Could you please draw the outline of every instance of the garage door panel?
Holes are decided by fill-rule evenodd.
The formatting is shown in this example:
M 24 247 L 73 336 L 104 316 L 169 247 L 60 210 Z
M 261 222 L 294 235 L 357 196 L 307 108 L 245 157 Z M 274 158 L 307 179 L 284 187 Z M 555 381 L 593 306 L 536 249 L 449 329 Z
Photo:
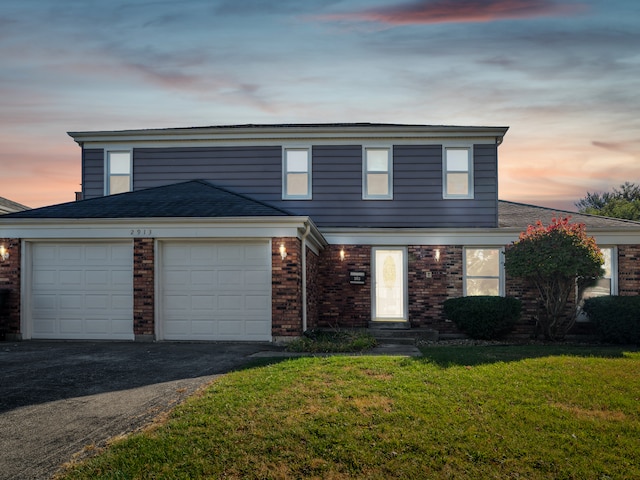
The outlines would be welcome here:
M 133 259 L 132 244 L 86 243 L 32 243 L 30 249 L 32 253 L 31 292 L 31 329 L 33 338 L 70 339 L 133 339 Z
M 160 264 L 160 280 L 162 292 L 162 334 L 165 339 L 202 340 L 271 340 L 271 258 L 269 242 L 243 243 L 233 243 L 212 241 L 199 243 L 179 242 L 167 242 L 162 244 Z M 246 321 L 252 321 L 261 327 L 253 328 L 247 333 Z M 183 260 L 177 261 L 173 255 L 177 255 Z

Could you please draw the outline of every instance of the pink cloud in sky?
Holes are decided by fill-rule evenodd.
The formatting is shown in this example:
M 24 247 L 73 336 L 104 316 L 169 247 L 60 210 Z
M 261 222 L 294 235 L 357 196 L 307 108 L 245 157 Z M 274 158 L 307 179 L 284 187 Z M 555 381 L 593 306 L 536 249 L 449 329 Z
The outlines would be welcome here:
M 343 13 L 329 14 L 317 18 L 327 21 L 375 22 L 390 25 L 453 23 L 477 23 L 511 19 L 523 19 L 547 16 L 574 14 L 585 10 L 586 6 L 578 3 L 570 5 L 562 4 L 547 0 L 419 0 L 412 2 L 394 6 Z

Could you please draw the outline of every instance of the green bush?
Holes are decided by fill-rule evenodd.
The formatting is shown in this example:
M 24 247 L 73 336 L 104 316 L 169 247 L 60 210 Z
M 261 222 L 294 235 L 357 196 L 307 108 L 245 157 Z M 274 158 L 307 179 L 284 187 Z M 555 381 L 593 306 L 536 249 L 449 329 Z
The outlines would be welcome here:
M 496 339 L 511 331 L 520 317 L 521 309 L 521 301 L 512 297 L 486 296 L 470 296 L 450 299 L 444 301 L 444 314 L 456 324 L 459 329 L 474 339 Z
M 336 329 L 328 331 L 311 329 L 305 332 L 303 337 L 292 341 L 286 346 L 287 351 L 294 352 L 327 353 L 336 353 L 361 352 L 369 350 L 376 346 L 376 339 L 369 333 L 365 331 Z
M 587 299 L 584 303 L 583 309 L 587 314 L 594 326 L 595 330 L 601 341 L 606 342 L 622 344 L 640 343 L 640 296 L 605 296 Z

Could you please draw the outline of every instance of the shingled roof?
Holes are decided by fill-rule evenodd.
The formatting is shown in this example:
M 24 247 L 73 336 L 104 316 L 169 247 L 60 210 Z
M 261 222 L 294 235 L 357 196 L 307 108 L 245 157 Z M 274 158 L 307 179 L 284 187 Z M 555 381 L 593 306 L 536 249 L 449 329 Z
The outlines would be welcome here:
M 14 202 L 3 197 L 0 197 L 0 215 L 13 212 L 28 210 L 30 207 Z
M 51 219 L 62 218 L 76 219 L 85 218 L 176 218 L 180 217 L 203 218 L 283 216 L 291 216 L 289 212 L 252 199 L 201 180 L 195 180 L 186 182 L 137 191 L 44 207 L 6 215 L 5 218 L 47 218 Z
M 546 224 L 550 222 L 553 217 L 571 217 L 571 222 L 578 223 L 584 223 L 588 229 L 610 229 L 617 230 L 619 229 L 640 230 L 640 222 L 585 214 L 550 208 L 500 200 L 498 208 L 499 228 L 513 228 L 521 230 L 525 230 L 529 225 L 533 225 L 539 220 Z

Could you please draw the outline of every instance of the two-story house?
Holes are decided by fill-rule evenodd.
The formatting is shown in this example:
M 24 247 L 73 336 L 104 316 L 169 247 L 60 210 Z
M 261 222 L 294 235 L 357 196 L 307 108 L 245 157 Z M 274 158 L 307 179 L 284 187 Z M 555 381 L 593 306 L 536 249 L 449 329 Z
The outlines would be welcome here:
M 533 298 L 519 282 L 505 278 L 501 251 L 535 220 L 550 222 L 553 210 L 498 200 L 498 149 L 508 128 L 380 124 L 332 124 L 248 125 L 121 131 L 70 132 L 82 152 L 82 200 L 11 214 L 0 218 L 0 243 L 7 255 L 0 261 L 0 286 L 12 292 L 1 316 L 11 339 L 239 340 L 272 341 L 294 337 L 313 327 L 428 327 L 448 335 L 457 331 L 442 315 L 442 302 L 448 298 L 466 295 L 512 295 Z M 574 214 L 574 221 L 583 221 L 607 254 L 607 276 L 590 294 L 639 294 L 640 223 Z M 523 331 L 533 320 L 525 315 Z

